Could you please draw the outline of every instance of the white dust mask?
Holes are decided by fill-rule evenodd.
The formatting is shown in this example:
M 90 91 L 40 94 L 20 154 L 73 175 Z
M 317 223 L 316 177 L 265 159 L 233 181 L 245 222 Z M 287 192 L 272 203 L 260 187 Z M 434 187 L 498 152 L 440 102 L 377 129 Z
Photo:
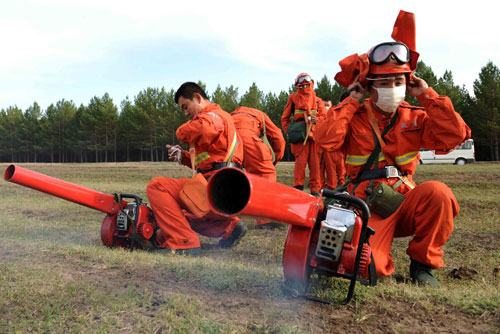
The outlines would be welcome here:
M 404 101 L 405 97 L 406 89 L 406 85 L 401 85 L 403 86 L 399 86 L 391 88 L 378 88 L 371 86 L 376 90 L 378 94 L 378 99 L 375 105 L 382 110 L 389 113 L 394 113 L 399 105 Z

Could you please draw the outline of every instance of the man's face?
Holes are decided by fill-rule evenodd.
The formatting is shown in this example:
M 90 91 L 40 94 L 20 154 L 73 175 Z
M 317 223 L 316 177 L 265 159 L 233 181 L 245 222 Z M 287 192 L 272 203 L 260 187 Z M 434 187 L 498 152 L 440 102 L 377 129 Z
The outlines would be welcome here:
M 187 117 L 191 119 L 200 112 L 203 108 L 201 104 L 201 97 L 199 94 L 195 93 L 192 100 L 183 97 L 179 97 L 178 104 L 180 107 L 184 112 Z
M 310 87 L 310 83 L 306 83 L 299 85 L 298 88 L 300 90 Z
M 327 100 L 329 101 L 324 101 L 325 107 L 327 110 L 331 107 L 332 107 L 332 101 L 331 101 Z
M 376 75 L 375 77 L 377 80 L 372 81 L 371 86 L 378 88 L 393 88 L 401 86 L 406 86 L 406 77 L 404 73 L 399 73 L 397 74 L 388 74 Z M 378 95 L 376 90 L 369 86 L 369 92 L 375 102 L 378 101 Z
M 372 85 L 377 88 L 392 88 L 406 85 L 406 78 L 404 73 L 398 73 L 400 74 L 395 74 L 377 75 L 376 78 L 377 80 L 373 81 Z

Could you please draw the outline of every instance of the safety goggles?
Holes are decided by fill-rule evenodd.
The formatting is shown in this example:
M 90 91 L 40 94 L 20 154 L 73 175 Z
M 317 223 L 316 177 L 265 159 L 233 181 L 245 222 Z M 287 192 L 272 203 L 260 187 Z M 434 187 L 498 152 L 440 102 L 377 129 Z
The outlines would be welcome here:
M 370 63 L 378 65 L 383 64 L 393 55 L 396 61 L 400 64 L 408 63 L 410 60 L 410 52 L 407 46 L 401 43 L 395 42 L 388 42 L 377 45 L 373 49 L 369 55 L 369 59 Z
M 312 79 L 310 75 L 305 75 L 307 76 L 302 76 L 297 79 L 296 81 L 296 85 L 300 85 L 305 83 L 308 82 L 312 82 Z

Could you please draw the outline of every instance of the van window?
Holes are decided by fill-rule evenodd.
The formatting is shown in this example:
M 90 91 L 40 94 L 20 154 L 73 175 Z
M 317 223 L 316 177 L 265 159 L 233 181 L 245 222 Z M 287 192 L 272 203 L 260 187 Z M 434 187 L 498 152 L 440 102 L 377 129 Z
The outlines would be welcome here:
M 471 149 L 472 147 L 472 141 L 467 141 L 459 148 L 462 149 Z

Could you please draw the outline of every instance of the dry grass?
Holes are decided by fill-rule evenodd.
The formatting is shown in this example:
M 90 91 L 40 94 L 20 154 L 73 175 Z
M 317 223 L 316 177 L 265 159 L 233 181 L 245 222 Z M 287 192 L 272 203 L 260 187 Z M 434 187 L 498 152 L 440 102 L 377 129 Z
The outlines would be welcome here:
M 217 247 L 217 240 L 201 237 L 203 257 L 197 258 L 108 249 L 101 245 L 99 230 L 104 214 L 7 182 L 0 182 L 2 222 L 0 226 L 0 333 L 320 333 L 353 331 L 367 333 L 431 333 L 436 332 L 491 333 L 500 331 L 500 210 L 497 202 L 500 198 L 500 164 L 475 164 L 464 166 L 418 166 L 417 182 L 433 179 L 446 182 L 453 190 L 461 206 L 461 212 L 455 222 L 456 228 L 445 248 L 445 269 L 436 272 L 441 284 L 440 288 L 418 288 L 408 283 L 408 259 L 405 253 L 408 238 L 395 240 L 393 251 L 396 273 L 373 288 L 357 286 L 355 300 L 348 306 L 321 304 L 285 296 L 281 290 L 282 272 L 281 260 L 286 230 L 257 230 L 252 219 L 247 219 L 251 228 L 244 240 L 234 249 L 222 250 Z M 172 163 L 128 163 L 124 164 L 28 164 L 23 167 L 110 194 L 116 192 L 133 193 L 145 198 L 145 185 L 154 176 L 189 177 L 190 171 Z M 330 279 L 317 282 L 313 290 L 320 296 L 338 302 L 346 295 L 346 280 Z M 279 181 L 290 185 L 294 164 L 281 162 L 278 166 Z M 461 279 L 451 275 L 452 269 L 472 269 L 459 272 Z M 0 164 L 3 171 L 8 164 Z

